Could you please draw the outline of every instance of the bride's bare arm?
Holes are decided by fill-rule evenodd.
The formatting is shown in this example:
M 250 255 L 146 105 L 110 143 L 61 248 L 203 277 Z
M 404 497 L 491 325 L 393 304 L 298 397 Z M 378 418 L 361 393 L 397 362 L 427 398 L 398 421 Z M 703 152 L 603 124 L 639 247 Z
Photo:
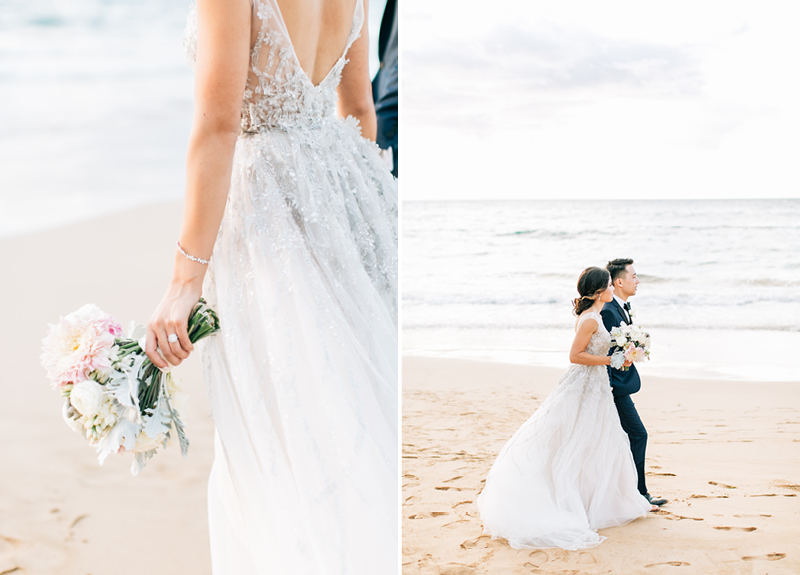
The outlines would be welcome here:
M 338 107 L 339 115 L 343 117 L 352 116 L 359 120 L 363 136 L 375 142 L 377 131 L 377 122 L 369 73 L 369 45 L 367 7 L 369 3 L 368 0 L 363 0 L 365 15 L 360 37 L 354 41 L 347 54 L 348 63 L 343 69 L 338 91 L 339 98 Z
M 206 260 L 210 258 L 223 214 L 230 184 L 234 148 L 239 131 L 240 111 L 248 72 L 251 8 L 248 0 L 197 0 L 198 26 L 198 47 L 195 74 L 195 106 L 187 156 L 187 176 L 180 244 L 188 254 Z M 178 365 L 194 349 L 188 338 L 187 327 L 188 316 L 200 297 L 207 266 L 189 260 L 176 249 L 173 275 L 165 294 L 148 323 L 147 355 L 156 366 L 168 367 L 155 350 L 159 345 L 169 364 Z M 173 333 L 178 335 L 179 342 L 169 343 L 166 339 Z
M 610 365 L 610 356 L 600 356 L 591 354 L 585 351 L 592 335 L 598 328 L 599 324 L 594 318 L 586 318 L 579 326 L 571 347 L 568 360 L 572 363 L 586 365 Z

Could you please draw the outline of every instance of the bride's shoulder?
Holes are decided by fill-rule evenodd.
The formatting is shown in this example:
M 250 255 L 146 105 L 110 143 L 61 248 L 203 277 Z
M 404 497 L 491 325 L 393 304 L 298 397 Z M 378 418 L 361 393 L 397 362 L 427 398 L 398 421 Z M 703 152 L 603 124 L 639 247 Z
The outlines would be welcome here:
M 576 326 L 576 330 L 580 328 L 581 325 L 588 321 L 591 326 L 591 320 L 594 320 L 593 331 L 597 329 L 598 326 L 602 324 L 602 319 L 600 315 L 596 312 L 587 310 L 583 312 L 578 316 Z

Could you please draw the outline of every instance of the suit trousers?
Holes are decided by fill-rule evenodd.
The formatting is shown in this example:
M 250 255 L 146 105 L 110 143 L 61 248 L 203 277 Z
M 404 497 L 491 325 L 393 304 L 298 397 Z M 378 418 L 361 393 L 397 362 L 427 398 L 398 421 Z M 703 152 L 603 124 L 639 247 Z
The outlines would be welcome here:
M 647 440 L 647 432 L 641 420 L 630 395 L 613 396 L 622 427 L 629 437 L 630 445 L 638 477 L 638 490 L 643 495 L 647 494 L 647 489 L 645 479 L 645 455 Z

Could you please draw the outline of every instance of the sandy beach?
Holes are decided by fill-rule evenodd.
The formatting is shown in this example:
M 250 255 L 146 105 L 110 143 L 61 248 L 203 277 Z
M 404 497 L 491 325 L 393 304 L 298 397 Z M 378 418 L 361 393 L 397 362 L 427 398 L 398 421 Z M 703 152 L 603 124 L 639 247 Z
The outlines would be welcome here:
M 647 469 L 649 492 L 671 500 L 660 511 L 621 527 L 600 531 L 607 539 L 599 547 L 581 551 L 511 549 L 504 540 L 483 535 L 475 501 L 492 462 L 507 439 L 541 403 L 562 374 L 562 370 L 474 361 L 406 356 L 403 363 L 403 575 L 523 574 L 527 573 L 580 574 L 786 575 L 800 573 L 800 387 L 797 382 L 741 382 L 655 378 L 643 373 L 643 389 L 632 397 L 649 432 Z
M 94 303 L 115 316 L 125 328 L 130 320 L 146 322 L 166 287 L 171 270 L 175 239 L 180 227 L 181 203 L 175 202 L 132 210 L 92 221 L 1 241 L 3 328 L 0 332 L 0 461 L 0 574 L 61 575 L 210 574 L 206 508 L 206 485 L 213 454 L 213 429 L 198 357 L 193 357 L 177 369 L 189 398 L 186 416 L 191 444 L 188 459 L 182 459 L 177 444 L 155 457 L 136 478 L 130 475 L 130 457 L 110 457 L 103 467 L 99 466 L 93 449 L 61 419 L 62 398 L 51 389 L 39 361 L 41 342 L 49 324 L 86 303 Z

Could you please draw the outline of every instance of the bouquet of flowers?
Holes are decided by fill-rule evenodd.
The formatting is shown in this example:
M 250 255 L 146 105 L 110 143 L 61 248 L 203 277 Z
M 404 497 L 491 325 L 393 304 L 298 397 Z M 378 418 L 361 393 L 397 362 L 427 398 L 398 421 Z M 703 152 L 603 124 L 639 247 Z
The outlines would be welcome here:
M 163 371 L 156 367 L 144 353 L 146 334 L 144 326 L 131 324 L 127 337 L 123 337 L 122 328 L 113 317 L 92 304 L 87 304 L 53 324 L 43 342 L 42 363 L 54 389 L 58 390 L 65 399 L 62 413 L 67 424 L 96 448 L 101 466 L 110 452 L 132 452 L 134 456 L 131 472 L 136 475 L 161 446 L 165 447 L 173 432 L 179 439 L 182 455 L 186 458 L 189 444 L 184 427 L 174 403 L 180 392 L 178 383 L 168 369 Z M 189 337 L 193 344 L 219 330 L 219 319 L 202 298 L 192 311 L 188 323 Z
M 614 351 L 611 356 L 611 366 L 616 369 L 627 371 L 629 367 L 623 365 L 627 361 L 634 363 L 649 359 L 650 351 L 650 336 L 639 327 L 634 325 L 621 325 L 618 327 L 612 328 L 610 332 Z

